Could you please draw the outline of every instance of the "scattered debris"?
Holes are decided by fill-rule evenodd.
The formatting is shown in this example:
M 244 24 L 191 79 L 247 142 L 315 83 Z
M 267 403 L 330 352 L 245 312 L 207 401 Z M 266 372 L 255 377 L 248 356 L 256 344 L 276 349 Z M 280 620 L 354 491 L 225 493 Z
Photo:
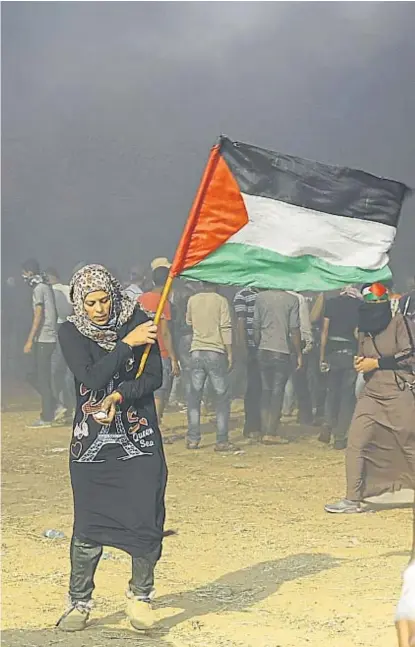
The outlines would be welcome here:
M 63 539 L 65 538 L 65 534 L 61 531 L 54 529 L 48 529 L 43 532 L 43 536 L 46 538 L 51 539 Z

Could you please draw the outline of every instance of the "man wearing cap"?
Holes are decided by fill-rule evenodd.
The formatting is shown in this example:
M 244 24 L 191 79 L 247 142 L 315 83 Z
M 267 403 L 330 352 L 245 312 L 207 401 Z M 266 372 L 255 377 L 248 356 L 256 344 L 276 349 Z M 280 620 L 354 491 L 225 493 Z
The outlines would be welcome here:
M 153 271 L 158 268 L 160 267 L 164 267 L 165 268 L 170 269 L 171 265 L 170 261 L 165 257 L 156 257 L 151 263 L 151 270 Z

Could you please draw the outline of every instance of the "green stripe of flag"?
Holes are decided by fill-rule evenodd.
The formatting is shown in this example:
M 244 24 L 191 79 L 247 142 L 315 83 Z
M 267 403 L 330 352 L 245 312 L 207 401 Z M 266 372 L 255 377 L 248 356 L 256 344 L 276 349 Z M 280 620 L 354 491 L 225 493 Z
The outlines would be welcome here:
M 310 255 L 291 257 L 258 247 L 235 243 L 228 243 L 221 247 L 198 264 L 184 271 L 181 276 L 197 280 L 207 281 L 220 284 L 252 286 L 262 288 L 302 291 L 324 291 L 336 289 L 348 284 L 354 284 L 380 282 L 390 279 L 392 275 L 388 266 L 375 270 L 366 270 L 355 267 L 334 265 L 316 257 Z

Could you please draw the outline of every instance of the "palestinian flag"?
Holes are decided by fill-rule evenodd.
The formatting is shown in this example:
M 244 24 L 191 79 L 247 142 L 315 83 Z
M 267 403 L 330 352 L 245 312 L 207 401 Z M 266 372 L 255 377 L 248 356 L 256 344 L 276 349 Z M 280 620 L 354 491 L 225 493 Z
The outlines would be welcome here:
M 296 290 L 330 290 L 349 284 L 383 281 L 392 276 L 388 266 L 388 252 L 394 240 L 402 204 L 408 189 L 404 184 L 374 176 L 363 171 L 331 166 L 232 141 L 223 136 L 212 150 L 171 269 L 170 277 L 179 276 L 216 283 Z

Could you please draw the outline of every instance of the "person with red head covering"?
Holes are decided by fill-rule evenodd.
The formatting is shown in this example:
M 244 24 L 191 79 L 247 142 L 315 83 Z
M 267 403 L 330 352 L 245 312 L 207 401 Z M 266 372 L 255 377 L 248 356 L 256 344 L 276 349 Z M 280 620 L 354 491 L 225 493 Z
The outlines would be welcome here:
M 414 341 L 410 325 L 403 315 L 392 316 L 389 293 L 384 284 L 363 285 L 362 292 L 363 300 L 359 308 L 359 350 L 354 362 L 355 370 L 364 375 L 365 385 L 359 396 L 350 428 L 346 453 L 346 472 L 347 490 L 346 497 L 334 504 L 326 505 L 325 510 L 331 513 L 348 513 L 361 512 L 364 499 L 404 488 L 415 489 L 415 360 Z

